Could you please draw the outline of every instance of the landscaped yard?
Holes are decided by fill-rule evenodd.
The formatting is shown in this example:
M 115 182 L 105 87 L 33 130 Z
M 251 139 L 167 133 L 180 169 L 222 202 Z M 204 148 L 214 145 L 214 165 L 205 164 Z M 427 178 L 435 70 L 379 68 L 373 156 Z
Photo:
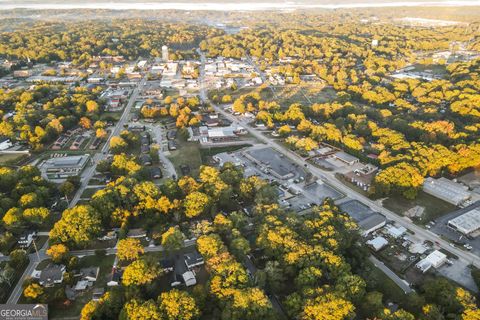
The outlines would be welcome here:
M 416 206 L 420 206 L 425 208 L 423 219 L 421 221 L 422 223 L 426 223 L 439 217 L 445 214 L 453 211 L 457 209 L 454 205 L 434 197 L 420 190 L 416 199 L 412 200 L 405 199 L 405 198 L 399 195 L 395 195 L 388 198 L 383 201 L 383 206 L 392 211 L 403 216 L 404 212 Z
M 49 315 L 52 319 L 59 318 L 75 317 L 79 315 L 81 310 L 86 303 L 91 300 L 93 288 L 104 288 L 108 282 L 115 256 L 113 255 L 100 257 L 95 255 L 84 257 L 79 259 L 78 268 L 96 267 L 96 266 L 100 267 L 99 274 L 97 280 L 92 287 L 88 289 L 77 297 L 69 306 L 59 305 L 54 305 L 56 304 L 49 305 Z

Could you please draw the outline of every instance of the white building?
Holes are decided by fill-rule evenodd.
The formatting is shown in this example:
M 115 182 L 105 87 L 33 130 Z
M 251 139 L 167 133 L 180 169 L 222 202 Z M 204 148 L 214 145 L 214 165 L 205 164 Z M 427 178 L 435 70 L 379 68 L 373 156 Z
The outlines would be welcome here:
M 477 232 L 480 228 L 480 207 L 478 206 L 472 209 L 469 209 L 462 214 L 453 219 L 452 219 L 447 222 L 448 226 L 449 226 L 466 235 L 471 235 Z
M 468 187 L 464 186 L 461 184 L 450 180 L 443 177 L 436 179 L 430 177 L 425 179 L 423 186 L 423 191 L 436 197 L 452 204 L 456 206 L 460 206 L 466 203 L 471 197 L 471 192 L 468 191 Z
M 388 245 L 388 241 L 383 237 L 379 236 L 366 242 L 369 245 L 376 251 L 378 251 Z
M 386 231 L 390 236 L 396 239 L 401 237 L 402 235 L 406 233 L 406 228 L 402 226 L 397 227 L 393 226 L 391 226 L 387 228 Z
M 80 175 L 83 170 L 89 162 L 90 158 L 89 153 L 84 155 L 75 156 L 71 156 L 56 158 L 52 158 L 47 160 L 42 163 L 41 169 L 46 177 L 49 179 L 63 179 L 72 176 L 76 176 Z
M 431 267 L 438 268 L 442 266 L 447 260 L 447 256 L 443 253 L 437 250 L 435 250 L 422 260 L 417 263 L 416 266 L 418 268 L 424 273 L 430 269 Z
M 5 138 L 1 138 L 0 136 L 0 151 L 6 150 L 12 147 L 13 145 L 13 143 L 9 140 L 11 139 Z

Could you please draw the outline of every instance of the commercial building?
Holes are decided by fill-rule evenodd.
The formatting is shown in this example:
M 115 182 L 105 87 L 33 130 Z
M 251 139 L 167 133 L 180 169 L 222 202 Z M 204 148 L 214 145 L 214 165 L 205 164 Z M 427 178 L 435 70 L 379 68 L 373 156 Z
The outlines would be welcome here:
M 373 180 L 379 168 L 371 164 L 367 164 L 361 168 L 351 171 L 345 174 L 345 178 L 352 183 L 365 190 L 366 191 L 370 187 Z
M 56 158 L 52 158 L 44 161 L 42 165 L 41 164 L 41 169 L 46 177 L 49 179 L 62 179 L 74 176 L 79 176 L 87 165 L 90 159 L 90 155 L 86 154 L 86 155 L 75 156 L 71 156 Z
M 359 227 L 362 231 L 362 235 L 366 236 L 367 235 L 385 226 L 386 222 L 386 217 L 379 213 L 372 210 L 367 206 L 360 202 L 356 200 L 350 200 L 339 205 L 340 209 L 345 212 L 357 223 Z
M 359 162 L 359 159 L 343 151 L 338 151 L 340 152 L 337 152 L 332 156 L 336 159 L 345 163 L 349 165 L 352 165 Z
M 198 127 L 188 127 L 189 141 L 199 141 L 200 143 L 217 142 L 223 142 L 237 140 L 240 138 L 239 135 L 245 134 L 246 130 L 242 127 L 238 126 L 218 127 L 212 127 L 202 126 Z
M 471 198 L 471 194 L 467 187 L 459 183 L 450 180 L 443 177 L 436 179 L 430 177 L 425 179 L 423 186 L 423 191 L 436 197 L 452 204 L 456 206 L 461 206 L 467 203 L 470 198 Z
M 286 159 L 285 159 L 284 155 L 279 153 L 270 147 L 255 149 L 247 151 L 244 154 L 246 158 L 255 163 L 263 167 L 265 167 L 265 171 L 274 175 L 276 178 L 286 180 L 294 177 L 296 172 L 298 172 L 295 164 Z
M 443 253 L 437 250 L 435 250 L 426 257 L 417 263 L 416 266 L 419 269 L 424 273 L 430 269 L 431 267 L 438 268 L 442 266 L 446 261 L 447 263 L 447 256 Z
M 480 230 L 480 202 L 476 202 L 475 204 L 459 211 L 459 215 L 452 219 L 447 222 L 447 225 L 465 235 L 469 235 L 474 236 L 478 235 L 478 231 Z
M 388 245 L 388 240 L 381 236 L 379 236 L 366 242 L 367 244 L 373 248 L 376 252 Z

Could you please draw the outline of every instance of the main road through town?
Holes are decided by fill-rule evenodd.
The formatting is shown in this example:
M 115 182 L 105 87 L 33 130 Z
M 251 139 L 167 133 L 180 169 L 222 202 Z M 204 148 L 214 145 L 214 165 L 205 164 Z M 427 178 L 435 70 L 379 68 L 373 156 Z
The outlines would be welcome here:
M 221 107 L 210 102 L 206 94 L 205 75 L 204 70 L 205 58 L 204 54 L 200 52 L 202 65 L 200 69 L 200 96 L 203 102 L 210 103 L 215 110 L 233 123 L 243 127 L 253 136 L 270 147 L 281 153 L 298 165 L 304 167 L 308 170 L 316 177 L 338 189 L 350 198 L 361 202 L 367 205 L 372 209 L 382 214 L 399 225 L 403 226 L 409 230 L 414 232 L 416 236 L 424 240 L 429 240 L 437 246 L 467 261 L 476 267 L 480 268 L 480 257 L 470 252 L 467 252 L 455 246 L 438 235 L 428 230 L 422 228 L 410 221 L 387 209 L 363 195 L 347 187 L 336 178 L 334 173 L 322 170 L 312 165 L 289 149 L 263 134 L 260 130 L 251 126 L 247 121 L 238 118 Z
M 147 79 L 146 75 L 138 84 L 133 91 L 125 107 L 121 117 L 112 130 L 106 142 L 100 151 L 93 156 L 92 161 L 92 165 L 85 170 L 82 176 L 81 185 L 69 203 L 69 209 L 76 205 L 92 177 L 94 176 L 98 162 L 104 160 L 108 157 L 108 153 L 110 146 L 110 141 L 113 136 L 118 136 L 123 129 L 129 118 L 130 112 L 138 97 L 139 93 L 145 84 Z M 43 247 L 38 250 L 38 254 L 32 252 L 29 256 L 29 263 L 21 277 L 12 291 L 7 302 L 8 303 L 17 303 L 22 293 L 22 286 L 24 282 L 33 272 L 36 266 L 43 260 L 47 258 L 46 253 L 48 246 L 48 240 Z

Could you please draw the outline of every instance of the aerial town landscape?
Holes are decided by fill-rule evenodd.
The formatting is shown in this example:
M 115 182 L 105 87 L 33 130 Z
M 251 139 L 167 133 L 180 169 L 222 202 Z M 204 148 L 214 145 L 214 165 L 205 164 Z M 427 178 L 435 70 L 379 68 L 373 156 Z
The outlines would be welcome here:
M 257 4 L 253 1 L 193 1 L 138 3 L 134 1 L 106 2 L 5 1 L 0 1 L 0 306 L 48 305 L 48 319 L 234 319 L 290 319 L 313 320 L 369 319 L 400 320 L 479 320 L 480 284 L 480 4 L 476 1 L 376 2 L 305 0 Z M 16 319 L 2 313 L 0 319 Z

